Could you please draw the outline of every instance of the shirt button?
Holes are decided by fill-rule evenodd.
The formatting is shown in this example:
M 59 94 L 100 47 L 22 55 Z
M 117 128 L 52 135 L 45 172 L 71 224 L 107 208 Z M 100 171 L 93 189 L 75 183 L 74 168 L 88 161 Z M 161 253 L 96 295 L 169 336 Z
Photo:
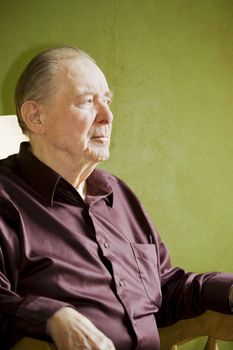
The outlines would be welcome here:
M 109 244 L 106 240 L 104 243 L 104 246 L 106 249 L 109 248 Z
M 119 282 L 119 286 L 122 287 L 124 286 L 124 284 L 123 280 L 120 280 Z

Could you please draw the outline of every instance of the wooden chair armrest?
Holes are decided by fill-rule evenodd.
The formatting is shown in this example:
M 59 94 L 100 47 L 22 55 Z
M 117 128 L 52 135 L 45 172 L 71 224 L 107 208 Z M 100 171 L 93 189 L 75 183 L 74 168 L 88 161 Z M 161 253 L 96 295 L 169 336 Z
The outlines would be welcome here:
M 27 337 L 25 337 L 14 346 L 11 350 L 56 350 L 56 348 L 54 344 L 52 343 L 40 340 Z
M 160 336 L 161 342 L 161 350 L 177 349 L 177 346 L 182 344 L 188 341 L 199 337 L 206 336 L 216 339 L 228 341 L 233 341 L 233 315 L 228 315 L 222 314 L 211 311 L 207 311 L 207 312 L 198 317 L 190 319 L 182 320 L 171 326 L 162 328 L 159 329 Z M 56 350 L 55 345 L 51 343 L 35 339 L 25 337 L 10 350 Z
M 175 349 L 175 346 L 180 345 L 188 341 L 202 336 L 206 336 L 217 339 L 222 340 L 229 341 L 233 341 L 233 315 L 222 314 L 212 311 L 208 311 L 200 316 L 190 319 L 182 320 L 171 326 L 162 328 L 159 329 L 160 336 L 161 342 L 161 350 Z

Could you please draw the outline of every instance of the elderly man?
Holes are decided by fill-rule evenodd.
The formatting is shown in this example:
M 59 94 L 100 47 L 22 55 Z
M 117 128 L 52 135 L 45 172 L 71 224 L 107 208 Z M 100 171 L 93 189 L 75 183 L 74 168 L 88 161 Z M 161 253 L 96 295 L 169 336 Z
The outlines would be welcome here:
M 18 119 L 23 132 L 28 135 L 30 142 L 21 144 L 19 153 L 0 161 L 0 339 L 1 349 L 8 349 L 23 336 L 53 340 L 59 350 L 91 349 L 96 350 L 159 350 L 159 340 L 157 325 L 167 325 L 181 318 L 195 316 L 209 309 L 227 313 L 231 313 L 233 275 L 224 273 L 192 274 L 171 266 L 168 252 L 135 195 L 121 180 L 101 170 L 96 169 L 97 164 L 109 158 L 109 146 L 113 116 L 110 109 L 111 93 L 104 75 L 93 60 L 85 53 L 73 47 L 61 47 L 44 51 L 31 60 L 18 81 L 15 97 Z

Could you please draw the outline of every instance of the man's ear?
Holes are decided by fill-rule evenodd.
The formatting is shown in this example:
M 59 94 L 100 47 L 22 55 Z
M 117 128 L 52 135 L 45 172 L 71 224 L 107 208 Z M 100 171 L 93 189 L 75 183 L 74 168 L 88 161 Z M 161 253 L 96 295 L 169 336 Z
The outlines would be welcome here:
M 24 102 L 21 108 L 21 114 L 24 121 L 24 122 L 29 130 L 33 133 L 38 134 L 43 134 L 45 129 L 45 127 L 43 121 L 41 108 L 39 104 L 37 102 L 29 100 L 29 101 Z

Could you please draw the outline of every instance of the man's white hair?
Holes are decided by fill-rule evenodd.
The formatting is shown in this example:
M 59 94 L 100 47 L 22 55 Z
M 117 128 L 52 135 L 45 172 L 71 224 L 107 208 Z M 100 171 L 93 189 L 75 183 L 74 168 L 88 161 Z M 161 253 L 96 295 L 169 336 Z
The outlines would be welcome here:
M 29 100 L 40 102 L 48 101 L 51 96 L 56 92 L 56 88 L 58 88 L 57 79 L 56 79 L 62 68 L 64 61 L 77 58 L 85 58 L 90 60 L 95 63 L 95 61 L 85 52 L 75 47 L 69 46 L 60 46 L 62 47 L 50 48 L 45 50 L 36 55 L 28 64 L 23 71 L 17 83 L 15 91 L 15 104 L 18 121 L 23 133 L 27 134 L 28 129 L 21 115 L 21 108 L 24 103 Z

